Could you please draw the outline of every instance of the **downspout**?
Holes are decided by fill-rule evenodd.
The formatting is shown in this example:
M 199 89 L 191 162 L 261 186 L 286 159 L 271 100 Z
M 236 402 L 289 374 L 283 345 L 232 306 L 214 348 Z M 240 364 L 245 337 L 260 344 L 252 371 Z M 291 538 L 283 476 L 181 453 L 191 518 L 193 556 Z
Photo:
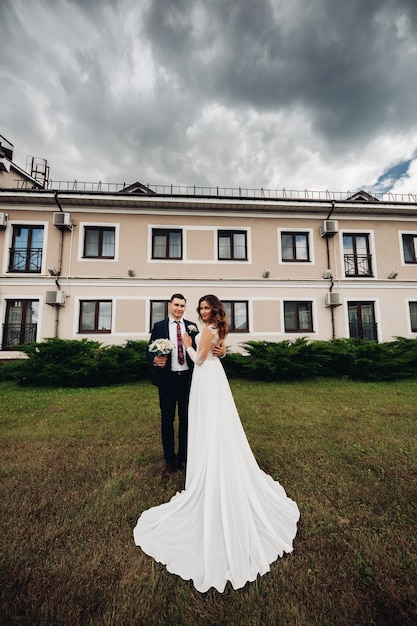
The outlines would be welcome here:
M 63 242 L 64 232 L 62 229 L 60 232 L 60 244 L 59 248 L 58 269 L 58 273 L 57 271 L 58 276 L 56 281 L 55 281 L 58 289 L 61 289 L 58 279 L 61 274 L 62 270 L 63 248 Z M 63 209 L 59 201 L 58 196 L 58 192 L 55 192 L 54 197 L 55 200 L 60 212 L 63 212 Z
M 60 236 L 59 253 L 58 262 L 57 275 L 55 281 L 56 287 L 57 285 L 57 290 L 62 290 L 59 282 L 59 278 L 61 274 L 62 269 L 63 247 L 63 238 L 64 234 L 63 230 L 60 230 Z M 55 308 L 55 323 L 54 338 L 58 338 L 59 314 L 60 305 L 56 303 Z M 58 207 L 60 212 L 64 212 L 58 198 L 58 192 L 55 192 L 54 197 L 56 203 Z
M 335 307 L 331 306 L 331 317 L 332 335 L 332 339 L 335 339 L 335 327 L 334 308 Z M 326 237 L 327 262 L 327 267 L 331 271 L 330 260 L 330 252 L 329 239 L 330 238 Z M 326 220 L 328 220 L 332 214 L 335 208 L 335 201 L 331 201 L 331 208 L 327 215 Z M 330 272 L 330 276 L 331 284 L 330 282 L 329 292 L 332 292 L 334 284 L 332 273 L 331 274 Z

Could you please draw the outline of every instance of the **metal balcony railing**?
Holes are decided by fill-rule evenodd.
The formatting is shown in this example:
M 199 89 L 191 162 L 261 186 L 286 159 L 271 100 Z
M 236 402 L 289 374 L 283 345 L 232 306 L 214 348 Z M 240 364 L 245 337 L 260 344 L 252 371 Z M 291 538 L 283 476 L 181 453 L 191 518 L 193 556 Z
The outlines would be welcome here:
M 10 248 L 10 261 L 8 269 L 8 272 L 29 272 L 38 273 L 41 271 L 42 263 L 42 258 L 43 248 L 34 248 L 28 249 L 24 248 Z
M 36 341 L 37 331 L 37 323 L 25 324 L 4 323 L 3 328 L 3 332 L 2 349 L 10 349 L 18 346 Z
M 350 338 L 361 339 L 367 341 L 377 341 L 377 324 L 373 322 L 365 323 L 349 320 L 349 334 Z
M 372 266 L 372 255 L 366 255 L 344 254 L 344 261 L 345 277 L 373 277 Z

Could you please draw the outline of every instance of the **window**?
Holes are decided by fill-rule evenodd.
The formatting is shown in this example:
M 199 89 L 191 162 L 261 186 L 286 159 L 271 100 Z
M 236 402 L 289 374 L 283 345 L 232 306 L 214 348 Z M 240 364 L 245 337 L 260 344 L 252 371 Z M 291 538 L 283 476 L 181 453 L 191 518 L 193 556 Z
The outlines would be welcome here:
M 288 301 L 284 303 L 284 322 L 285 332 L 313 332 L 312 313 L 312 302 L 292 302 Z
M 164 300 L 162 301 L 151 301 L 150 306 L 150 329 L 151 331 L 155 323 L 164 319 L 168 318 L 168 300 Z
M 39 305 L 39 301 L 35 300 L 10 300 L 6 302 L 6 316 L 3 335 L 2 346 L 3 349 L 12 348 L 23 344 L 36 342 Z
M 404 259 L 405 263 L 416 264 L 417 262 L 417 235 L 407 234 L 403 234 L 402 237 L 403 241 L 403 245 Z
M 248 303 L 245 301 L 223 301 L 227 316 L 229 327 L 229 332 L 249 332 L 248 315 Z
M 413 332 L 417 332 L 417 302 L 409 302 L 410 317 L 411 327 L 411 331 Z
M 115 227 L 105 227 L 85 226 L 84 249 L 84 258 L 114 259 L 115 255 Z
M 301 233 L 281 232 L 282 262 L 296 262 L 309 261 L 309 248 L 308 233 Z
M 350 302 L 348 305 L 349 337 L 371 341 L 377 341 L 377 326 L 375 321 L 374 302 Z
M 344 234 L 343 237 L 344 261 L 345 273 L 345 277 L 356 277 L 371 276 L 373 275 L 371 262 L 372 258 L 370 254 L 369 245 L 369 234 Z
M 112 311 L 112 301 L 104 301 L 84 300 L 80 302 L 80 310 L 79 333 L 111 333 Z
M 10 258 L 8 272 L 23 272 L 40 273 L 42 265 L 43 242 L 44 236 L 44 230 L 43 226 L 19 226 L 15 225 L 13 229 L 12 246 L 10 250 Z
M 218 260 L 247 260 L 247 231 L 238 231 L 218 230 Z
M 152 229 L 152 259 L 171 259 L 182 260 L 182 230 L 178 229 Z

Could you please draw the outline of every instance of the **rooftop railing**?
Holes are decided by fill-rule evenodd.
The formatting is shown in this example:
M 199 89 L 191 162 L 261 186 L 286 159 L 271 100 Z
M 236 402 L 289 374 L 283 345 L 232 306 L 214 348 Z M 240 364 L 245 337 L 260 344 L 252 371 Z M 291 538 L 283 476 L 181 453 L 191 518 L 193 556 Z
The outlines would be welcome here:
M 248 199 L 297 200 L 345 201 L 351 199 L 360 200 L 363 193 L 363 201 L 378 201 L 398 203 L 417 203 L 417 194 L 409 193 L 405 194 L 388 192 L 376 192 L 313 190 L 295 190 L 283 188 L 279 189 L 239 187 L 226 187 L 168 185 L 141 184 L 121 183 L 87 182 L 75 180 L 71 181 L 48 180 L 45 186 L 45 190 L 64 192 L 71 192 L 69 191 L 96 193 L 104 192 L 109 193 L 136 193 L 167 196 L 225 197 L 229 198 Z M 32 187 L 28 181 L 16 180 L 17 188 L 23 189 Z

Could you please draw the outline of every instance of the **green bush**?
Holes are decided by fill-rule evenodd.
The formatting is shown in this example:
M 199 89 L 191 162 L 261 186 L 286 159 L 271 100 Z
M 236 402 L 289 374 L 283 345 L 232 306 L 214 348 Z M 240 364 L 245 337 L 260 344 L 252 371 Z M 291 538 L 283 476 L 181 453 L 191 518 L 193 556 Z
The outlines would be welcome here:
M 17 380 L 20 385 L 53 386 L 70 387 L 92 387 L 129 382 L 142 379 L 149 376 L 150 365 L 145 356 L 146 341 L 129 341 L 125 346 L 103 346 L 98 342 L 85 339 L 77 340 L 48 339 L 39 343 L 31 344 L 21 347 L 27 354 L 29 358 L 22 362 L 17 370 Z
M 22 366 L 22 361 L 18 360 L 19 361 L 10 361 L 0 362 L 0 382 L 13 381 L 18 381 L 20 377 L 19 371 Z
M 314 377 L 345 377 L 353 380 L 382 381 L 417 377 L 417 340 L 401 338 L 385 343 L 367 342 L 355 339 L 337 339 L 329 341 L 308 341 L 304 336 L 292 341 L 287 340 L 279 342 L 251 341 L 242 344 L 245 354 L 229 353 L 222 363 L 229 377 L 264 381 L 269 382 L 307 379 Z M 104 346 L 97 341 L 48 339 L 43 342 L 21 346 L 30 358 L 20 361 L 0 365 L 0 380 L 15 380 L 21 385 L 76 387 L 94 387 L 150 379 L 151 367 L 146 358 L 146 341 L 129 341 L 124 345 Z
M 398 338 L 394 341 L 382 343 L 368 342 L 357 339 L 336 339 L 329 342 L 314 342 L 319 355 L 321 350 L 329 356 L 327 364 L 323 363 L 323 375 L 330 376 L 345 376 L 355 380 L 377 381 L 392 380 L 400 378 L 414 377 L 417 372 L 417 340 L 413 339 Z
M 417 339 L 398 338 L 394 341 L 384 343 L 368 342 L 357 339 L 337 339 L 329 341 L 309 341 L 303 337 L 292 341 L 287 340 L 280 342 L 258 342 L 250 341 L 242 344 L 246 354 L 229 354 L 224 361 L 225 370 L 230 377 L 236 377 L 268 381 L 297 380 L 315 377 L 346 377 L 353 380 L 380 381 L 415 377 L 417 373 Z
M 304 338 L 300 338 L 292 342 L 288 340 L 280 342 L 260 342 L 250 341 L 243 344 L 244 349 L 248 352 L 250 359 L 243 357 L 244 371 L 250 379 L 269 381 L 303 379 L 313 376 L 321 375 L 320 366 L 312 357 L 313 351 L 313 344 L 307 342 Z M 224 367 L 228 368 L 227 360 Z

